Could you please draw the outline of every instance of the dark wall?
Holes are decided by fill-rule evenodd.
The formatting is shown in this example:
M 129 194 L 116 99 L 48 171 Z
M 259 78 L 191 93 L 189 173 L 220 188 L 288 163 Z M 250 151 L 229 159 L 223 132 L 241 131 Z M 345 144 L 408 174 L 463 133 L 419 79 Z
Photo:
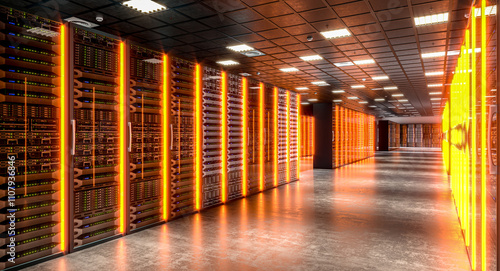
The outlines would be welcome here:
M 313 159 L 313 168 L 333 169 L 332 152 L 332 103 L 319 103 L 317 104 L 313 104 L 313 113 L 315 120 L 315 153 Z
M 378 150 L 381 151 L 389 151 L 389 121 L 385 120 L 379 120 L 377 124 L 378 128 Z

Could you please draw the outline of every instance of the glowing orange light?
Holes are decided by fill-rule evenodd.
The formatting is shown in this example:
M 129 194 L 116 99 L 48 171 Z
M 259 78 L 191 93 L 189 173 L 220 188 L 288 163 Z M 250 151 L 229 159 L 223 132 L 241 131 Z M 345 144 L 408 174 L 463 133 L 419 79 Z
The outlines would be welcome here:
M 264 154 L 265 150 L 264 139 L 265 117 L 264 91 L 264 84 L 260 82 L 259 87 L 259 187 L 260 191 L 264 190 L 265 167 L 265 161 Z
M 247 175 L 248 159 L 248 152 L 247 148 L 248 140 L 247 136 L 248 126 L 248 122 L 247 109 L 248 111 L 247 100 L 248 96 L 247 95 L 247 79 L 243 77 L 242 82 L 242 87 L 243 107 L 242 111 L 243 115 L 243 125 L 242 130 L 243 146 L 243 156 L 242 189 L 242 194 L 245 198 L 247 194 L 248 177 Z
M 477 70 L 476 63 L 476 59 L 475 52 L 472 55 L 472 67 L 471 98 L 472 104 L 471 108 L 472 112 L 471 131 L 472 129 L 471 142 L 471 152 L 472 150 L 471 159 L 472 157 L 471 164 L 472 194 L 473 196 L 472 201 L 472 205 L 471 209 L 473 210 L 472 214 L 471 237 L 472 235 L 471 246 L 471 259 L 472 269 L 475 270 L 477 265 L 476 261 L 477 247 L 476 234 L 477 236 L 476 221 L 476 198 L 477 194 L 476 187 L 476 173 L 477 147 L 476 143 L 477 131 L 476 98 L 476 74 Z M 472 38 L 472 52 L 476 51 L 476 18 L 473 16 L 471 20 Z M 472 10 L 471 14 L 475 14 L 475 6 L 472 6 Z M 448 115 L 446 112 L 444 114 Z
M 169 200 L 168 195 L 167 188 L 169 181 L 169 177 L 170 173 L 169 168 L 170 154 L 169 149 L 168 142 L 170 142 L 170 135 L 167 130 L 169 126 L 169 119 L 170 113 L 169 109 L 170 101 L 170 96 L 168 88 L 168 82 L 169 62 L 168 57 L 165 53 L 163 56 L 162 71 L 162 89 L 163 93 L 162 98 L 163 102 L 162 104 L 163 140 L 163 150 L 162 173 L 162 201 L 163 205 L 162 212 L 162 219 L 167 221 L 168 217 L 168 209 L 169 205 L 168 202 Z
M 60 227 L 61 231 L 60 234 L 60 250 L 64 252 L 66 249 L 66 162 L 66 139 L 67 129 L 66 125 L 67 121 L 67 112 L 66 95 L 67 91 L 66 80 L 66 56 L 67 47 L 66 40 L 66 26 L 61 24 L 60 32 L 61 30 L 60 40 L 61 46 L 60 65 L 61 69 L 60 80 L 60 110 L 61 114 L 60 127 L 61 134 L 60 141 L 61 156 L 60 167 L 60 196 L 61 200 L 60 211 Z
M 290 93 L 288 90 L 286 93 L 286 144 L 287 142 L 286 156 L 287 160 L 286 161 L 286 182 L 289 183 L 290 181 L 290 131 Z
M 274 168 L 273 166 L 274 172 L 274 186 L 278 186 L 278 138 L 279 140 L 278 133 L 278 88 L 274 86 L 274 95 L 273 99 L 274 105 L 274 117 L 273 129 L 274 131 L 274 143 L 273 141 L 274 147 Z
M 301 180 L 300 179 L 300 166 L 301 148 L 300 146 L 301 142 L 301 132 L 300 134 L 301 128 L 301 121 L 300 123 L 301 110 L 300 105 L 301 107 L 301 95 L 299 94 L 297 94 L 297 104 L 296 102 L 297 110 L 297 116 L 296 120 L 297 124 L 297 137 L 296 141 L 297 155 L 297 179 Z
M 227 111 L 228 111 L 227 104 L 227 76 L 226 72 L 222 72 L 222 103 L 222 147 L 221 145 L 222 153 L 222 170 L 221 175 L 222 187 L 221 191 L 222 195 L 222 203 L 225 203 L 227 200 L 227 192 L 226 194 L 227 186 L 227 172 L 228 168 L 227 167 L 228 163 L 227 158 L 228 147 L 227 140 L 228 142 L 227 128 L 228 124 L 227 120 L 228 116 Z
M 486 0 L 482 0 L 481 3 L 481 247 L 482 245 L 481 254 L 481 266 L 482 270 L 487 270 L 486 261 L 487 249 L 486 242 L 486 200 L 487 194 L 486 187 L 487 175 L 486 171 L 487 167 L 486 152 L 486 141 L 487 137 L 486 128 L 486 90 L 487 86 L 486 69 L 486 62 L 487 24 L 485 12 L 486 8 Z M 470 16 L 474 19 L 474 14 Z
M 195 93 L 195 149 L 195 163 L 196 193 L 196 210 L 201 210 L 201 186 L 202 170 L 201 172 L 202 164 L 202 129 L 201 125 L 202 119 L 202 110 L 201 97 L 202 93 L 201 82 L 201 66 L 198 64 L 196 64 L 195 77 L 195 88 L 196 86 Z
M 120 66 L 120 84 L 119 88 L 120 92 L 120 117 L 120 124 L 119 122 L 120 130 L 120 184 L 119 188 L 120 200 L 120 225 L 119 229 L 120 233 L 125 233 L 125 217 L 126 213 L 125 208 L 125 186 L 127 178 L 126 174 L 127 170 L 125 163 L 125 158 L 126 154 L 125 150 L 125 146 L 127 146 L 127 142 L 126 119 L 124 116 L 126 116 L 127 108 L 125 88 L 125 46 L 124 42 L 120 42 L 120 54 L 119 58 Z

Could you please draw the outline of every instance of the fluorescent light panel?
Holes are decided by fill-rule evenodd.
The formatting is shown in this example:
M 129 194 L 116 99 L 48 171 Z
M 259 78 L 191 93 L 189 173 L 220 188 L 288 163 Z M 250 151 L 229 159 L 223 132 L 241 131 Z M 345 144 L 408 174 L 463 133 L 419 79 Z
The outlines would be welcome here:
M 242 52 L 254 50 L 255 49 L 247 45 L 243 44 L 240 45 L 231 46 L 225 47 L 228 49 L 238 52 Z
M 405 95 L 403 94 L 393 94 L 392 97 L 402 97 Z
M 396 90 L 399 88 L 396 86 L 390 86 L 386 87 L 383 87 L 384 90 Z
M 440 95 L 443 93 L 439 92 L 430 92 L 429 95 Z
M 377 77 L 372 77 L 372 80 L 378 81 L 379 80 L 387 80 L 390 78 L 387 76 L 375 76 Z
M 285 68 L 279 69 L 283 72 L 296 72 L 300 70 L 298 69 L 293 67 L 291 68 Z
M 426 16 L 416 17 L 414 19 L 416 27 L 417 26 L 429 25 L 434 24 L 444 23 L 448 21 L 449 14 L 447 12 L 445 13 L 435 14 Z
M 365 86 L 363 85 L 352 85 L 351 88 L 356 89 L 365 88 Z
M 150 13 L 162 11 L 167 9 L 167 7 L 160 4 L 156 2 L 149 0 L 129 0 L 131 1 L 127 1 L 123 2 L 123 5 L 136 10 L 140 12 L 148 14 Z
M 344 37 L 350 36 L 352 34 L 347 30 L 349 29 L 337 29 L 339 30 L 335 30 L 322 32 L 320 33 L 327 39 L 339 38 Z
M 385 99 L 381 98 L 376 98 L 378 99 L 374 99 L 374 101 L 381 102 L 381 101 L 385 101 Z
M 339 103 L 343 101 L 341 100 L 333 100 L 333 102 Z
M 492 5 L 494 6 L 487 6 L 485 10 L 485 15 L 488 16 L 496 15 L 497 13 L 497 5 Z M 475 17 L 480 17 L 481 15 L 481 8 L 476 8 L 475 11 Z
M 360 98 L 353 96 L 349 96 L 351 97 L 347 97 L 348 99 L 353 100 L 359 99 Z
M 300 57 L 302 60 L 307 61 L 311 61 L 324 59 L 319 55 L 310 55 L 312 56 L 306 56 Z
M 219 61 L 215 63 L 226 66 L 229 65 L 235 65 L 239 64 L 238 62 L 231 60 L 226 60 L 222 61 Z
M 428 84 L 427 88 L 428 87 L 441 87 L 444 85 L 442 84 Z
M 359 65 L 363 65 L 372 64 L 376 62 L 372 59 L 365 59 L 367 60 L 362 60 L 354 61 L 354 64 Z
M 329 86 L 331 85 L 324 81 L 316 81 L 314 82 L 310 82 L 314 85 L 321 86 Z
M 355 64 L 349 61 L 347 62 L 334 63 L 335 66 L 340 67 L 348 66 L 352 66 Z
M 427 58 L 442 57 L 446 55 L 446 52 L 444 51 L 439 52 L 425 53 L 421 54 L 422 59 L 423 58 Z
M 368 104 L 368 102 L 366 101 L 360 101 L 357 103 L 364 104 Z
M 294 89 L 299 90 L 307 90 L 310 88 L 306 87 L 297 87 Z
M 442 75 L 445 73 L 442 71 L 438 72 L 428 72 L 424 74 L 427 76 L 437 76 Z
M 333 90 L 332 93 L 343 93 L 346 91 L 342 90 Z

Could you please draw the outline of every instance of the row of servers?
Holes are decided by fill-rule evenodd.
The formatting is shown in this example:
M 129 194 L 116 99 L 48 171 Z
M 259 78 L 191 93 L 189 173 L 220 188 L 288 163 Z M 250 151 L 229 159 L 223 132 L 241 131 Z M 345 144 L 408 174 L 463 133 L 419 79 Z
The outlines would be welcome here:
M 5 269 L 61 252 L 66 253 L 95 242 L 127 234 L 139 229 L 186 215 L 294 181 L 299 179 L 301 149 L 300 96 L 293 92 L 136 45 L 120 38 L 102 34 L 71 24 L 62 24 L 2 6 L 0 10 L 0 62 L 0 138 L 1 166 L 0 187 L 1 198 L 0 243 L 2 254 L 0 268 Z
M 314 117 L 312 116 L 305 115 L 301 115 L 301 122 L 302 126 L 300 130 L 301 134 L 301 156 L 304 157 L 309 157 L 313 156 L 314 152 Z
M 376 130 L 375 117 L 371 115 L 357 111 L 338 105 L 333 105 L 332 120 L 332 159 L 334 168 L 339 167 L 365 159 L 375 155 L 375 144 Z
M 441 124 L 402 124 L 391 122 L 389 122 L 389 149 L 391 150 L 396 149 L 402 147 L 427 147 L 440 148 L 442 139 Z

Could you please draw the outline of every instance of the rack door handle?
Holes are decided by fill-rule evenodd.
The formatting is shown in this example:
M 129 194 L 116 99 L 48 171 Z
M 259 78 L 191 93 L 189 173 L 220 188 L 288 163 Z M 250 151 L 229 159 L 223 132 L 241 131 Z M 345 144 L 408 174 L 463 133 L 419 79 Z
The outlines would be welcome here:
M 76 153 L 76 120 L 74 119 L 69 123 L 71 123 L 72 135 L 72 144 L 71 155 L 73 155 L 73 157 Z
M 174 125 L 170 124 L 170 140 L 171 138 L 170 143 L 170 150 L 173 150 L 173 140 L 174 142 L 173 137 L 173 126 Z
M 131 152 L 132 144 L 132 127 L 131 122 L 128 122 L 128 127 L 129 137 L 128 152 Z

